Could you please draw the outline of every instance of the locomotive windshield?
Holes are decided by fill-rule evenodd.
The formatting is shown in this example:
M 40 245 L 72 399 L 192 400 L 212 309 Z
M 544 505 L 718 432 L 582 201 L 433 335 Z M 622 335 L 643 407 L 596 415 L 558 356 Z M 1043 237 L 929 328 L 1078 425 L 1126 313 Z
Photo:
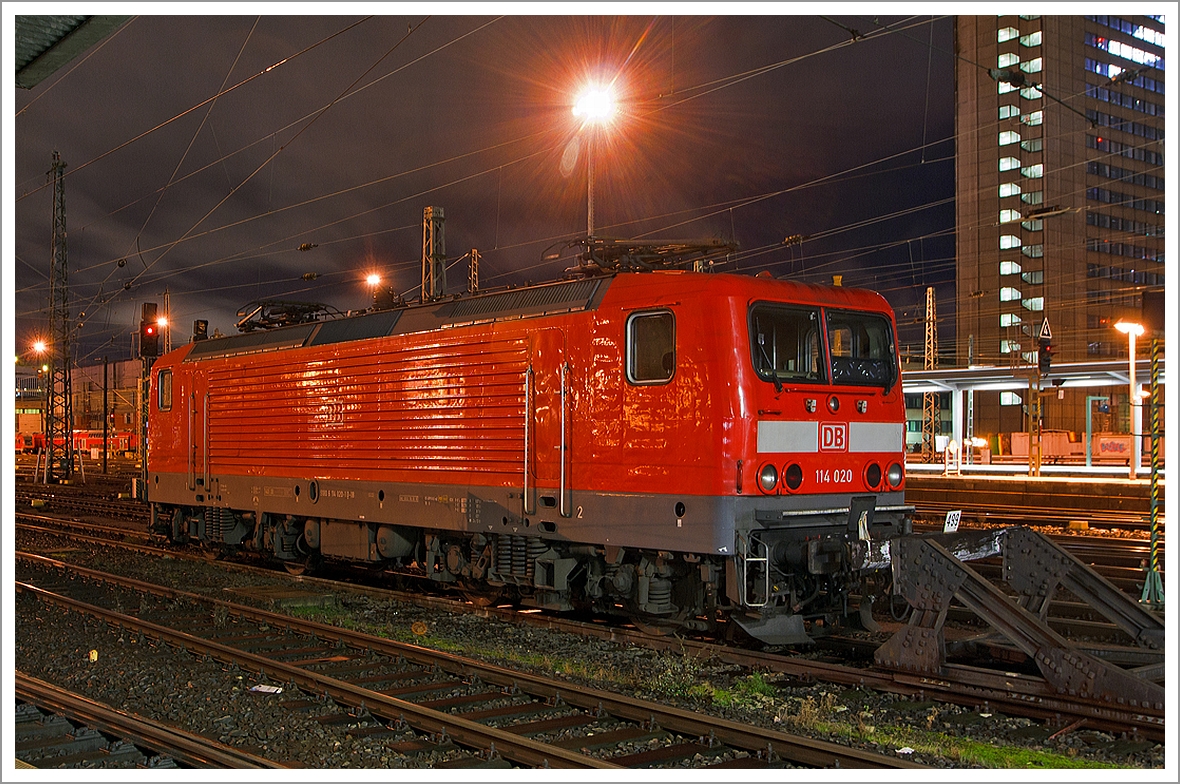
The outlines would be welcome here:
M 750 333 L 753 364 L 759 378 L 773 383 L 780 391 L 784 382 L 825 383 L 830 379 L 833 384 L 860 386 L 882 386 L 888 391 L 896 382 L 896 358 L 891 325 L 885 317 L 876 314 L 845 311 L 828 311 L 821 317 L 820 309 L 759 303 L 750 308 Z M 828 357 L 821 336 L 821 323 L 826 328 Z
M 831 352 L 831 375 L 833 383 L 860 386 L 883 386 L 888 390 L 895 383 L 896 363 L 891 325 L 886 318 L 874 314 L 840 311 L 827 311 L 828 346 Z
M 754 366 L 761 379 L 774 382 L 780 390 L 783 381 L 818 383 L 826 381 L 826 363 L 821 362 L 820 314 L 818 309 L 762 304 L 756 304 L 751 308 L 750 323 Z

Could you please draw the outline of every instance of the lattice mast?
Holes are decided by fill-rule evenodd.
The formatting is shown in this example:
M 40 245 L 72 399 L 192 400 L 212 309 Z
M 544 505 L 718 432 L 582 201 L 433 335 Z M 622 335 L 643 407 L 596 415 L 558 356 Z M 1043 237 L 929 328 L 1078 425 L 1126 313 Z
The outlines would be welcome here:
M 469 261 L 468 293 L 473 294 L 477 293 L 479 289 L 479 272 L 480 254 L 478 249 L 472 248 L 470 252 Z
M 425 302 L 439 299 L 444 296 L 446 287 L 445 262 L 446 257 L 445 242 L 444 212 L 441 207 L 424 207 L 423 225 L 422 277 L 421 300 Z
M 940 429 L 940 410 L 937 392 L 924 392 L 923 397 L 923 411 L 921 452 L 923 461 L 930 462 L 936 458 L 936 436 Z M 928 287 L 926 291 L 924 368 L 930 370 L 936 369 L 938 354 L 936 309 L 934 287 Z
M 53 197 L 49 311 L 51 344 L 49 355 L 49 373 L 46 400 L 46 460 L 42 481 L 46 483 L 71 478 L 74 467 L 74 456 L 72 432 L 71 355 L 70 337 L 72 324 L 69 308 L 69 301 L 64 169 L 66 165 L 61 159 L 58 151 L 53 151 L 50 175 Z

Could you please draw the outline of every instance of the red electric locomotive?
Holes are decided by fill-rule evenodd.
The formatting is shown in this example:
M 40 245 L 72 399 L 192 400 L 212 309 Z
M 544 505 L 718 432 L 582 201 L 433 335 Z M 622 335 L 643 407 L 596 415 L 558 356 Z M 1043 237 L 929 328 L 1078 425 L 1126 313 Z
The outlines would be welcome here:
M 152 369 L 147 484 L 154 522 L 178 540 L 257 550 L 299 569 L 323 559 L 363 562 L 446 584 L 488 601 L 504 594 L 531 606 L 625 614 L 650 627 L 702 629 L 731 618 L 757 638 L 776 644 L 807 641 L 809 630 L 856 619 L 850 603 L 869 571 L 888 564 L 888 540 L 909 531 L 911 509 L 903 501 L 904 406 L 892 310 L 878 293 L 737 275 L 666 270 L 604 274 L 380 310 L 357 316 L 194 342 L 159 358 Z

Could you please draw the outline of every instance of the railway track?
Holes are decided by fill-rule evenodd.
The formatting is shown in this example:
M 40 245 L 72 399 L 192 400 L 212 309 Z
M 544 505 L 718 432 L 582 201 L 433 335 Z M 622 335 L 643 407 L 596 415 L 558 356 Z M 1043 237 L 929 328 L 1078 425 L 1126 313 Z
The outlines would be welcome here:
M 116 543 L 123 547 L 139 547 L 144 553 L 206 560 L 218 558 L 220 554 L 196 548 L 179 550 L 159 537 L 142 530 L 125 526 L 99 526 L 92 523 L 80 523 L 47 516 L 17 513 L 21 530 L 38 530 L 48 533 L 68 532 L 72 540 L 99 543 Z M 1097 544 L 1088 538 L 1063 536 L 1058 539 L 1065 542 L 1070 550 L 1093 566 L 1107 579 L 1128 594 L 1135 595 L 1142 590 L 1143 578 L 1142 563 L 1137 568 L 1131 563 L 1140 563 L 1146 547 L 1135 540 L 1109 539 Z M 1067 637 L 1093 639 L 1100 646 L 1094 649 L 1109 652 L 1100 643 L 1117 644 L 1126 640 L 1120 629 L 1080 602 L 1057 598 L 1051 605 L 1048 622 L 1056 630 Z M 972 562 L 972 568 L 993 581 L 1002 580 L 1002 559 L 996 557 Z M 975 615 L 957 604 L 951 608 L 948 617 L 958 623 L 967 624 L 978 622 Z M 370 582 L 382 576 L 362 572 L 357 579 Z M 418 599 L 419 594 L 401 593 L 406 601 Z M 1136 661 L 1134 653 L 1128 652 L 1122 658 L 1127 661 Z M 274 571 L 264 566 L 260 570 L 268 574 Z M 247 569 L 260 568 L 246 564 Z
M 394 734 L 393 748 L 409 754 L 435 748 L 445 741 L 464 750 L 446 764 L 455 767 L 473 767 L 500 759 L 512 767 L 641 768 L 689 763 L 692 767 L 763 768 L 780 766 L 922 768 L 900 758 L 746 725 L 525 673 L 317 623 L 85 569 L 36 556 L 19 554 L 18 596 L 96 618 L 121 629 L 297 687 L 308 710 L 322 713 L 324 722 L 347 723 L 353 732 Z M 136 614 L 120 612 L 111 606 L 140 608 Z
M 105 704 L 84 698 L 46 682 L 17 671 L 15 677 L 14 749 L 18 763 L 27 768 L 90 768 L 155 769 L 178 768 L 276 768 L 284 766 L 242 750 L 131 714 Z
M 1150 738 L 1162 733 L 1162 717 L 1114 708 L 1107 705 L 1062 697 L 1051 689 L 1041 679 L 1002 670 L 988 673 L 951 664 L 941 678 L 875 670 L 862 664 L 846 666 L 776 653 L 745 650 L 677 637 L 656 638 L 623 629 L 532 613 L 522 614 L 509 607 L 465 607 L 467 612 L 496 616 L 507 621 L 535 625 L 640 645 L 653 649 L 681 651 L 771 673 L 783 673 L 804 680 L 816 680 L 853 687 L 864 686 L 920 699 L 935 699 L 969 707 L 992 705 L 1011 715 L 1025 715 L 1045 721 L 1086 721 L 1088 726 L 1119 732 L 1139 733 Z M 459 608 L 454 600 L 352 585 L 345 588 L 338 582 L 303 576 L 297 584 L 332 591 L 345 590 L 454 611 Z M 872 649 L 882 641 L 879 637 L 873 642 L 866 642 L 859 654 L 861 659 L 872 657 Z M 259 573 L 250 567 L 219 562 L 221 568 Z M 983 644 L 972 650 L 1011 655 Z M 266 571 L 279 582 L 288 580 L 281 572 Z

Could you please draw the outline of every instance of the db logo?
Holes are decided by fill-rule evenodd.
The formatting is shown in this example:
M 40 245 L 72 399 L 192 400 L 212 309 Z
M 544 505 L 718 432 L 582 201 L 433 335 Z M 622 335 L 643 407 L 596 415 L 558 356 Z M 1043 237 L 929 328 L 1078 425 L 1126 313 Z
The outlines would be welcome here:
M 846 452 L 848 448 L 848 423 L 822 423 L 820 427 L 820 450 L 831 452 Z

